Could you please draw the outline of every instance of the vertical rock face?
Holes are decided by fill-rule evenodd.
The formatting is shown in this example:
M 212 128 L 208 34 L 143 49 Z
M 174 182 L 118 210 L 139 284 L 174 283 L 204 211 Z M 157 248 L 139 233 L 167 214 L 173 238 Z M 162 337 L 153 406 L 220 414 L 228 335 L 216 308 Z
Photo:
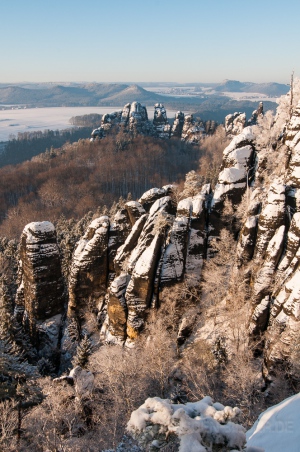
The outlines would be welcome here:
M 147 133 L 148 128 L 148 116 L 146 107 L 142 105 L 138 102 L 133 102 L 131 105 L 130 109 L 129 120 L 129 130 L 130 130 L 135 133 L 139 133 L 143 134 Z
M 180 111 L 178 111 L 175 115 L 175 117 L 172 128 L 171 129 L 171 136 L 178 137 L 180 138 L 182 134 L 182 131 L 184 123 L 184 113 Z
M 260 117 L 262 117 L 264 113 L 263 108 L 263 102 L 259 102 L 259 104 L 258 109 L 253 111 L 251 118 L 248 120 L 248 124 L 249 126 L 254 125 L 257 123 L 257 119 Z
M 155 276 L 162 250 L 164 231 L 165 226 L 162 222 L 164 215 L 168 215 L 172 208 L 172 202 L 170 196 L 165 196 L 156 200 L 150 209 L 149 214 L 143 214 L 135 223 L 130 234 L 123 245 L 119 248 L 114 262 L 117 275 L 111 284 L 108 291 L 108 334 L 106 339 L 110 341 L 125 341 L 127 337 L 129 341 L 135 338 L 143 326 L 152 297 Z M 149 200 L 148 196 L 144 197 Z
M 186 115 L 184 119 L 184 122 L 181 136 L 182 140 L 186 141 L 190 143 L 198 143 L 205 132 L 205 130 L 204 126 L 202 122 L 195 121 L 193 116 L 192 114 L 190 115 Z
M 289 195 L 291 202 L 290 202 L 292 210 L 300 211 L 300 102 L 293 113 L 293 115 L 287 127 L 285 144 L 287 147 L 288 155 L 290 156 L 289 161 L 286 177 L 286 185 L 290 188 Z
M 135 201 L 130 201 L 125 204 L 125 207 L 127 211 L 131 225 L 132 227 L 138 219 L 147 212 L 145 210 L 143 207 L 139 202 Z
M 170 124 L 168 122 L 167 115 L 166 111 L 164 107 L 161 103 L 157 103 L 154 107 L 154 113 L 153 126 L 156 133 L 158 137 L 163 138 L 170 138 L 171 128 Z
M 161 238 L 159 233 L 157 233 L 149 245 L 144 250 L 137 260 L 131 275 L 131 279 L 128 285 L 125 295 L 128 310 L 127 329 L 127 337 L 129 341 L 134 340 L 143 327 L 145 320 L 148 308 L 150 308 L 153 289 L 153 284 L 161 247 Z
M 190 217 L 189 211 L 187 215 L 177 215 L 174 222 L 171 230 L 170 239 L 163 258 L 163 263 L 161 273 L 161 286 L 173 284 L 176 282 L 182 281 L 184 273 L 188 241 Z
M 115 272 L 114 265 L 114 260 L 116 253 L 118 249 L 125 241 L 131 230 L 131 226 L 128 213 L 128 209 L 125 208 L 118 211 L 115 215 L 113 220 L 110 224 L 109 233 L 108 252 L 109 266 L 109 272 Z
M 186 260 L 185 277 L 189 283 L 193 285 L 200 281 L 201 271 L 204 259 L 206 255 L 206 248 L 207 230 L 206 226 L 207 218 L 207 203 L 210 192 L 210 184 L 205 184 L 199 194 L 192 198 L 192 205 L 190 221 L 190 228 Z
M 252 302 L 255 307 L 255 309 L 250 326 L 250 334 L 256 334 L 261 332 L 266 329 L 268 321 L 267 312 L 269 305 L 269 298 L 273 290 L 272 283 L 279 259 L 283 250 L 285 231 L 285 226 L 281 225 L 275 232 L 267 247 L 264 260 L 259 272 L 258 272 L 254 281 L 252 293 Z
M 111 284 L 108 291 L 108 302 L 107 311 L 109 319 L 109 325 L 108 329 L 109 335 L 107 338 L 110 342 L 118 341 L 123 342 L 126 337 L 127 321 L 128 314 L 127 305 L 125 298 L 125 294 L 128 283 L 130 279 L 130 275 L 123 273 L 116 277 Z
M 258 221 L 256 216 L 249 216 L 243 226 L 240 233 L 237 249 L 237 257 L 239 266 L 244 265 L 252 259 L 254 252 L 256 240 L 257 230 L 257 221 Z
M 256 245 L 256 251 L 255 255 L 257 259 L 264 258 L 265 252 L 270 241 L 279 227 L 284 224 L 285 220 L 285 185 L 277 181 L 272 184 L 269 190 L 267 201 L 259 217 Z
M 235 114 L 230 114 L 225 117 L 225 131 L 227 135 L 239 135 L 243 130 L 245 126 L 246 122 L 246 117 L 245 113 L 237 112 L 233 113 Z
M 234 205 L 238 204 L 246 190 L 253 168 L 255 150 L 253 145 L 255 137 L 251 127 L 246 127 L 242 133 L 235 137 L 229 145 L 225 149 L 223 153 L 223 162 L 211 203 L 210 222 L 211 235 L 219 235 L 221 226 L 220 223 L 220 216 L 222 211 L 225 198 L 228 197 Z
M 106 292 L 108 273 L 108 251 L 109 229 L 109 219 L 106 215 L 96 219 L 90 224 L 86 233 L 79 241 L 75 250 L 71 267 L 69 282 L 69 301 L 68 312 L 70 316 L 77 312 L 87 304 L 89 297 L 93 297 L 95 308 L 97 303 L 103 298 Z
M 61 315 L 64 309 L 64 287 L 61 267 L 60 254 L 56 239 L 56 232 L 52 223 L 45 221 L 43 222 L 34 222 L 27 225 L 24 229 L 21 237 L 20 252 L 20 269 L 21 283 L 19 287 L 16 303 L 17 311 L 17 315 L 24 311 L 23 321 L 27 324 L 31 336 L 34 342 L 38 344 L 41 350 L 49 338 L 44 337 L 48 334 L 53 336 L 54 340 L 53 346 L 57 346 Z

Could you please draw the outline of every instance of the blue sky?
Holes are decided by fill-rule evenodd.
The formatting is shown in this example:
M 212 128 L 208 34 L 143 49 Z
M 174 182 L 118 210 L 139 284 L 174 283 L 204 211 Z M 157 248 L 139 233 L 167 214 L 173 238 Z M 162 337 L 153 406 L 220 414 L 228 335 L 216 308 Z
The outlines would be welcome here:
M 0 0 L 0 43 L 1 49 L 0 82 L 41 81 L 67 81 L 130 82 L 137 81 L 216 82 L 226 79 L 260 82 L 272 81 L 288 83 L 291 71 L 300 77 L 300 35 L 299 31 L 300 11 L 300 0 L 254 0 L 248 1 L 238 0 L 39 0 Z

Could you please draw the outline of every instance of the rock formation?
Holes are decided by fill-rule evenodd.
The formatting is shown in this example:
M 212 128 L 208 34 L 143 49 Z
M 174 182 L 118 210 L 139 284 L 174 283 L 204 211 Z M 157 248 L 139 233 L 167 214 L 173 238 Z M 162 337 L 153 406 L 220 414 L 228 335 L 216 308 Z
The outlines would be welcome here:
M 21 237 L 19 270 L 20 284 L 18 289 L 15 309 L 15 313 L 18 320 L 22 322 L 24 326 L 28 330 L 33 342 L 44 356 L 49 356 L 54 348 L 58 346 L 62 315 L 64 311 L 64 304 L 65 300 L 63 279 L 61 271 L 61 265 L 60 254 L 56 238 L 56 232 L 52 223 L 46 221 L 29 223 L 24 229 Z
M 180 111 L 178 111 L 175 115 L 175 117 L 171 131 L 171 136 L 177 137 L 180 138 L 182 134 L 182 131 L 184 123 L 184 113 Z
M 155 104 L 154 109 L 154 117 L 152 122 L 148 118 L 147 108 L 138 102 L 134 102 L 125 105 L 122 110 L 107 114 L 102 117 L 101 123 L 99 128 L 93 130 L 91 134 L 91 141 L 96 139 L 105 137 L 115 127 L 123 127 L 125 130 L 134 134 L 140 134 L 157 137 L 164 139 L 168 139 L 172 137 L 180 138 L 191 143 L 198 143 L 203 135 L 213 133 L 216 127 L 215 121 L 209 121 L 205 124 L 201 121 L 195 121 L 192 115 L 185 115 L 180 110 L 176 113 L 173 125 L 171 126 L 168 120 L 166 110 L 163 104 L 159 103 Z
M 247 317 L 248 336 L 254 339 L 267 331 L 268 339 L 262 352 L 265 362 L 264 376 L 272 378 L 272 366 L 289 358 L 291 345 L 298 340 L 300 324 L 300 272 L 299 267 L 300 245 L 300 103 L 282 130 L 274 120 L 275 133 L 264 143 L 261 139 L 261 124 L 245 127 L 244 115 L 238 114 L 227 117 L 227 130 L 234 137 L 223 153 L 223 160 L 216 186 L 212 192 L 209 184 L 205 184 L 195 195 L 176 201 L 173 185 L 150 189 L 136 201 L 130 201 L 111 219 L 103 216 L 93 221 L 77 244 L 70 269 L 68 316 L 82 320 L 87 308 L 106 319 L 100 329 L 103 341 L 131 345 L 144 326 L 151 309 L 159 307 L 163 294 L 176 285 L 184 283 L 190 288 L 196 287 L 200 282 L 203 263 L 207 257 L 211 259 L 210 243 L 220 241 L 222 228 L 230 228 L 237 245 L 234 260 L 234 267 L 242 282 L 247 284 L 247 301 L 249 308 L 241 307 Z M 20 285 L 18 291 L 16 311 L 28 324 L 33 338 L 37 331 L 57 331 L 63 309 L 63 288 L 58 250 L 53 225 L 46 223 L 30 223 L 24 230 L 21 241 Z M 165 109 L 161 104 L 156 104 L 154 122 L 150 127 L 145 107 L 136 102 L 125 106 L 122 112 L 104 120 L 103 125 L 116 122 L 140 133 L 164 133 L 167 120 Z M 203 132 L 201 125 L 195 123 L 192 115 L 184 116 L 178 111 L 172 130 L 168 129 L 168 136 L 180 136 L 189 141 L 196 141 Z M 182 345 L 193 329 L 186 312 L 183 312 L 177 344 Z M 228 322 L 223 321 L 217 334 L 230 336 Z M 233 220 L 229 227 L 224 218 L 229 200 L 232 204 L 230 214 Z M 201 339 L 208 326 L 203 324 L 197 333 Z M 221 302 L 234 299 L 234 288 Z M 190 315 L 198 319 L 197 309 Z M 262 107 L 257 112 L 258 116 L 263 114 Z
M 105 295 L 108 275 L 108 256 L 109 224 L 109 218 L 105 216 L 100 217 L 100 218 L 93 220 L 84 236 L 79 241 L 75 250 L 71 267 L 69 283 L 69 300 L 68 309 L 69 317 L 78 314 L 79 310 L 85 307 L 90 297 L 95 308 Z
M 243 130 L 241 134 L 237 135 L 226 148 L 223 153 L 223 161 L 221 169 L 213 195 L 210 207 L 210 228 L 212 236 L 219 236 L 220 230 L 222 226 L 220 219 L 225 199 L 228 198 L 235 206 L 239 203 L 243 195 L 248 188 L 250 179 L 253 174 L 253 169 L 255 153 L 254 142 L 255 137 L 250 126 Z
M 235 113 L 227 115 L 225 118 L 225 131 L 227 135 L 232 135 L 232 136 L 240 134 L 245 126 L 246 122 L 246 117 L 245 113 L 237 112 L 235 112 Z

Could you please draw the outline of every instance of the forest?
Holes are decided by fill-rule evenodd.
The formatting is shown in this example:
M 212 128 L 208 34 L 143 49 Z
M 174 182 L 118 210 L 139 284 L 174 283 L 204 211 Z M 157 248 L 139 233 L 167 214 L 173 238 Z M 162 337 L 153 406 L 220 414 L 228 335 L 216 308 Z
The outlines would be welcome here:
M 18 238 L 23 228 L 28 222 L 45 220 L 54 221 L 63 215 L 67 218 L 74 218 L 78 220 L 91 210 L 105 206 L 109 207 L 121 197 L 126 198 L 129 193 L 132 199 L 137 199 L 148 189 L 182 181 L 186 173 L 193 169 L 202 168 L 203 181 L 217 176 L 223 148 L 227 140 L 221 127 L 214 137 L 208 137 L 198 146 L 188 144 L 176 139 L 166 141 L 140 135 L 135 137 L 122 133 L 109 136 L 101 140 L 93 142 L 82 139 L 75 143 L 67 143 L 56 149 L 51 149 L 27 161 L 15 166 L 6 166 L 0 169 L 0 235 L 10 238 Z
M 29 160 L 33 157 L 48 150 L 59 147 L 68 141 L 72 143 L 77 141 L 81 138 L 88 138 L 90 135 L 90 124 L 84 127 L 53 131 L 53 130 L 36 131 L 19 133 L 6 143 L 4 150 L 0 155 L 0 168 L 7 165 L 15 165 L 24 161 Z

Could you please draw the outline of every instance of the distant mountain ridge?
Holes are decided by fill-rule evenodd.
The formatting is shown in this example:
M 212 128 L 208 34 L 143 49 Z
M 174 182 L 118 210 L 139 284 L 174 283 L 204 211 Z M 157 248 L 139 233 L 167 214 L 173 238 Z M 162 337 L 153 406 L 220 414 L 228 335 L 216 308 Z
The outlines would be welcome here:
M 226 80 L 219 84 L 211 84 L 211 88 L 216 93 L 208 95 L 204 92 L 194 96 L 187 95 L 179 97 L 167 95 L 150 91 L 136 84 L 112 83 L 63 83 L 59 84 L 49 83 L 40 83 L 0 84 L 0 105 L 25 105 L 28 107 L 48 107 L 71 106 L 118 106 L 138 100 L 149 105 L 160 102 L 170 105 L 171 103 L 178 109 L 182 109 L 182 104 L 193 106 L 194 105 L 199 105 L 206 101 L 211 102 L 219 101 L 222 103 L 231 99 L 220 94 L 226 92 L 236 92 L 259 93 L 274 97 L 278 97 L 286 93 L 289 89 L 287 85 L 272 82 L 268 83 L 258 84 L 250 82 L 241 82 L 233 80 Z M 202 83 L 195 83 L 195 90 L 201 89 Z M 182 86 L 191 86 L 191 84 L 182 84 Z
M 262 83 L 242 82 L 234 80 L 224 80 L 222 83 L 215 86 L 214 90 L 218 92 L 238 92 L 259 93 L 264 94 L 269 96 L 273 96 L 277 97 L 286 94 L 289 90 L 289 86 L 284 84 L 275 83 L 275 82 Z

